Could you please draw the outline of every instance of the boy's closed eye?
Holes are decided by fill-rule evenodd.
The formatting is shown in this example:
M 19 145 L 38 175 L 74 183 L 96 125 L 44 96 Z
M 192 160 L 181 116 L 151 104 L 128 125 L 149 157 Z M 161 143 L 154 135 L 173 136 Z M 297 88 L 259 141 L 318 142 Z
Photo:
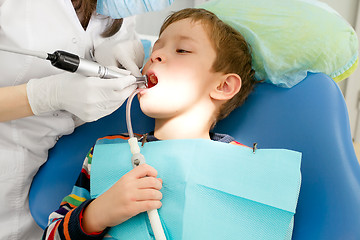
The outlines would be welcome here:
M 184 49 L 176 49 L 176 52 L 179 53 L 190 53 L 192 52 Z

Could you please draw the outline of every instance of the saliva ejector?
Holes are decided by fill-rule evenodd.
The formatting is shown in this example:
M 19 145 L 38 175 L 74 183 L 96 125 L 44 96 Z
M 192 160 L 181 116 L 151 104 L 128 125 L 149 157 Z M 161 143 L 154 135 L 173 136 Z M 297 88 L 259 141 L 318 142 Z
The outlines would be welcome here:
M 48 53 L 40 51 L 34 51 L 25 49 L 8 47 L 8 46 L 0 46 L 0 50 L 15 53 L 37 57 L 42 59 L 49 60 L 53 66 L 63 70 L 71 72 L 80 74 L 84 76 L 93 77 L 97 77 L 106 79 L 122 77 L 130 75 L 130 71 L 123 69 L 117 69 L 117 71 L 112 70 L 95 62 L 84 59 L 74 54 L 65 51 L 59 50 L 52 53 Z M 147 87 L 147 76 L 140 77 L 136 77 L 136 84 L 145 84 Z
M 128 143 L 129 143 L 132 156 L 131 160 L 133 168 L 137 167 L 138 165 L 146 163 L 145 162 L 145 157 L 140 153 L 140 149 L 139 145 L 138 140 L 135 136 L 132 129 L 130 112 L 132 100 L 137 94 L 140 90 L 136 89 L 129 97 L 127 101 L 126 110 L 126 120 L 129 137 Z M 147 212 L 149 218 L 150 224 L 154 234 L 155 238 L 155 240 L 166 240 L 165 232 L 164 232 L 159 215 L 157 209 L 153 209 L 148 211 Z
M 64 51 L 58 50 L 53 53 L 49 53 L 9 47 L 0 45 L 0 50 L 25 55 L 33 56 L 50 61 L 52 65 L 60 69 L 90 77 L 97 77 L 106 79 L 122 77 L 130 75 L 130 71 L 123 69 L 119 69 L 116 71 L 110 69 L 95 62 L 84 59 L 74 54 Z M 141 164 L 145 163 L 145 157 L 141 154 L 137 139 L 134 135 L 132 128 L 130 115 L 131 103 L 134 97 L 139 91 L 137 88 L 130 96 L 128 99 L 126 109 L 126 119 L 129 136 L 130 137 L 128 141 L 132 155 L 131 159 L 133 167 L 135 167 Z M 147 211 L 152 229 L 156 240 L 166 240 L 166 239 L 159 215 L 157 209 Z M 141 77 L 136 77 L 136 84 L 147 87 L 148 79 L 146 75 Z

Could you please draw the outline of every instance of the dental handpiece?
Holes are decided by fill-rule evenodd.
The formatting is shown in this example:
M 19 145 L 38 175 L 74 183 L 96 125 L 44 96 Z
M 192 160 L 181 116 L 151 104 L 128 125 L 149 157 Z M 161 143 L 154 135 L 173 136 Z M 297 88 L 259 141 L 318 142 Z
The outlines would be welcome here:
M 95 62 L 84 59 L 74 54 L 69 53 L 64 51 L 59 50 L 52 53 L 48 53 L 47 60 L 50 60 L 51 64 L 56 67 L 70 72 L 75 72 L 82 75 L 87 76 L 94 76 L 106 79 L 122 77 L 129 75 L 131 73 L 128 71 L 123 69 L 119 69 L 116 71 L 110 69 Z M 142 83 L 147 85 L 147 76 L 140 77 L 136 77 L 136 83 Z
M 18 48 L 14 48 L 0 45 L 0 50 L 26 55 L 32 56 L 47 60 L 50 60 L 51 64 L 56 67 L 63 70 L 80 74 L 84 76 L 93 77 L 97 77 L 106 79 L 122 77 L 130 75 L 130 72 L 124 69 L 119 69 L 116 71 L 110 69 L 95 62 L 84 59 L 74 54 L 64 51 L 58 50 L 53 53 L 49 53 Z M 140 77 L 136 77 L 136 84 L 145 84 L 147 87 L 147 76 Z

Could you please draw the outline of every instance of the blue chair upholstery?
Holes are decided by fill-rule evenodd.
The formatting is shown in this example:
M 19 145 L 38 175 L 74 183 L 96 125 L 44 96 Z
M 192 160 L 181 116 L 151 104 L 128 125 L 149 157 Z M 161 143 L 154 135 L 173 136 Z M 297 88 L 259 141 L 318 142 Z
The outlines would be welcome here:
M 294 226 L 293 239 L 359 239 L 360 233 L 360 167 L 355 155 L 351 139 L 347 109 L 342 95 L 336 83 L 326 75 L 319 73 L 308 75 L 306 79 L 291 89 L 280 88 L 265 83 L 259 84 L 243 106 L 234 111 L 228 118 L 218 123 L 215 131 L 229 134 L 235 137 L 241 143 L 252 146 L 256 141 L 258 148 L 285 148 L 302 152 L 302 183 Z M 107 135 L 126 132 L 125 115 L 125 108 L 123 107 L 111 115 L 93 123 L 88 123 L 76 129 L 73 134 L 61 138 L 49 154 L 49 159 L 41 168 L 35 177 L 30 192 L 30 210 L 38 224 L 44 228 L 47 222 L 47 217 L 52 211 L 57 209 L 63 197 L 70 193 L 72 186 L 75 182 L 86 154 L 97 138 Z M 132 112 L 134 131 L 141 134 L 153 129 L 153 121 L 142 114 L 139 108 L 138 103 L 134 101 Z

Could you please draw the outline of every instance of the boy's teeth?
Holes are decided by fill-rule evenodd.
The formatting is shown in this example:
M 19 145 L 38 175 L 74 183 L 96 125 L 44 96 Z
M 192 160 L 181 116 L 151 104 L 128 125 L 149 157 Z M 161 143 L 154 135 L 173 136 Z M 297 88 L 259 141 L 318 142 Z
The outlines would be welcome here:
M 151 76 L 150 74 L 149 80 L 154 84 L 158 83 L 157 82 L 157 78 L 153 73 Z

